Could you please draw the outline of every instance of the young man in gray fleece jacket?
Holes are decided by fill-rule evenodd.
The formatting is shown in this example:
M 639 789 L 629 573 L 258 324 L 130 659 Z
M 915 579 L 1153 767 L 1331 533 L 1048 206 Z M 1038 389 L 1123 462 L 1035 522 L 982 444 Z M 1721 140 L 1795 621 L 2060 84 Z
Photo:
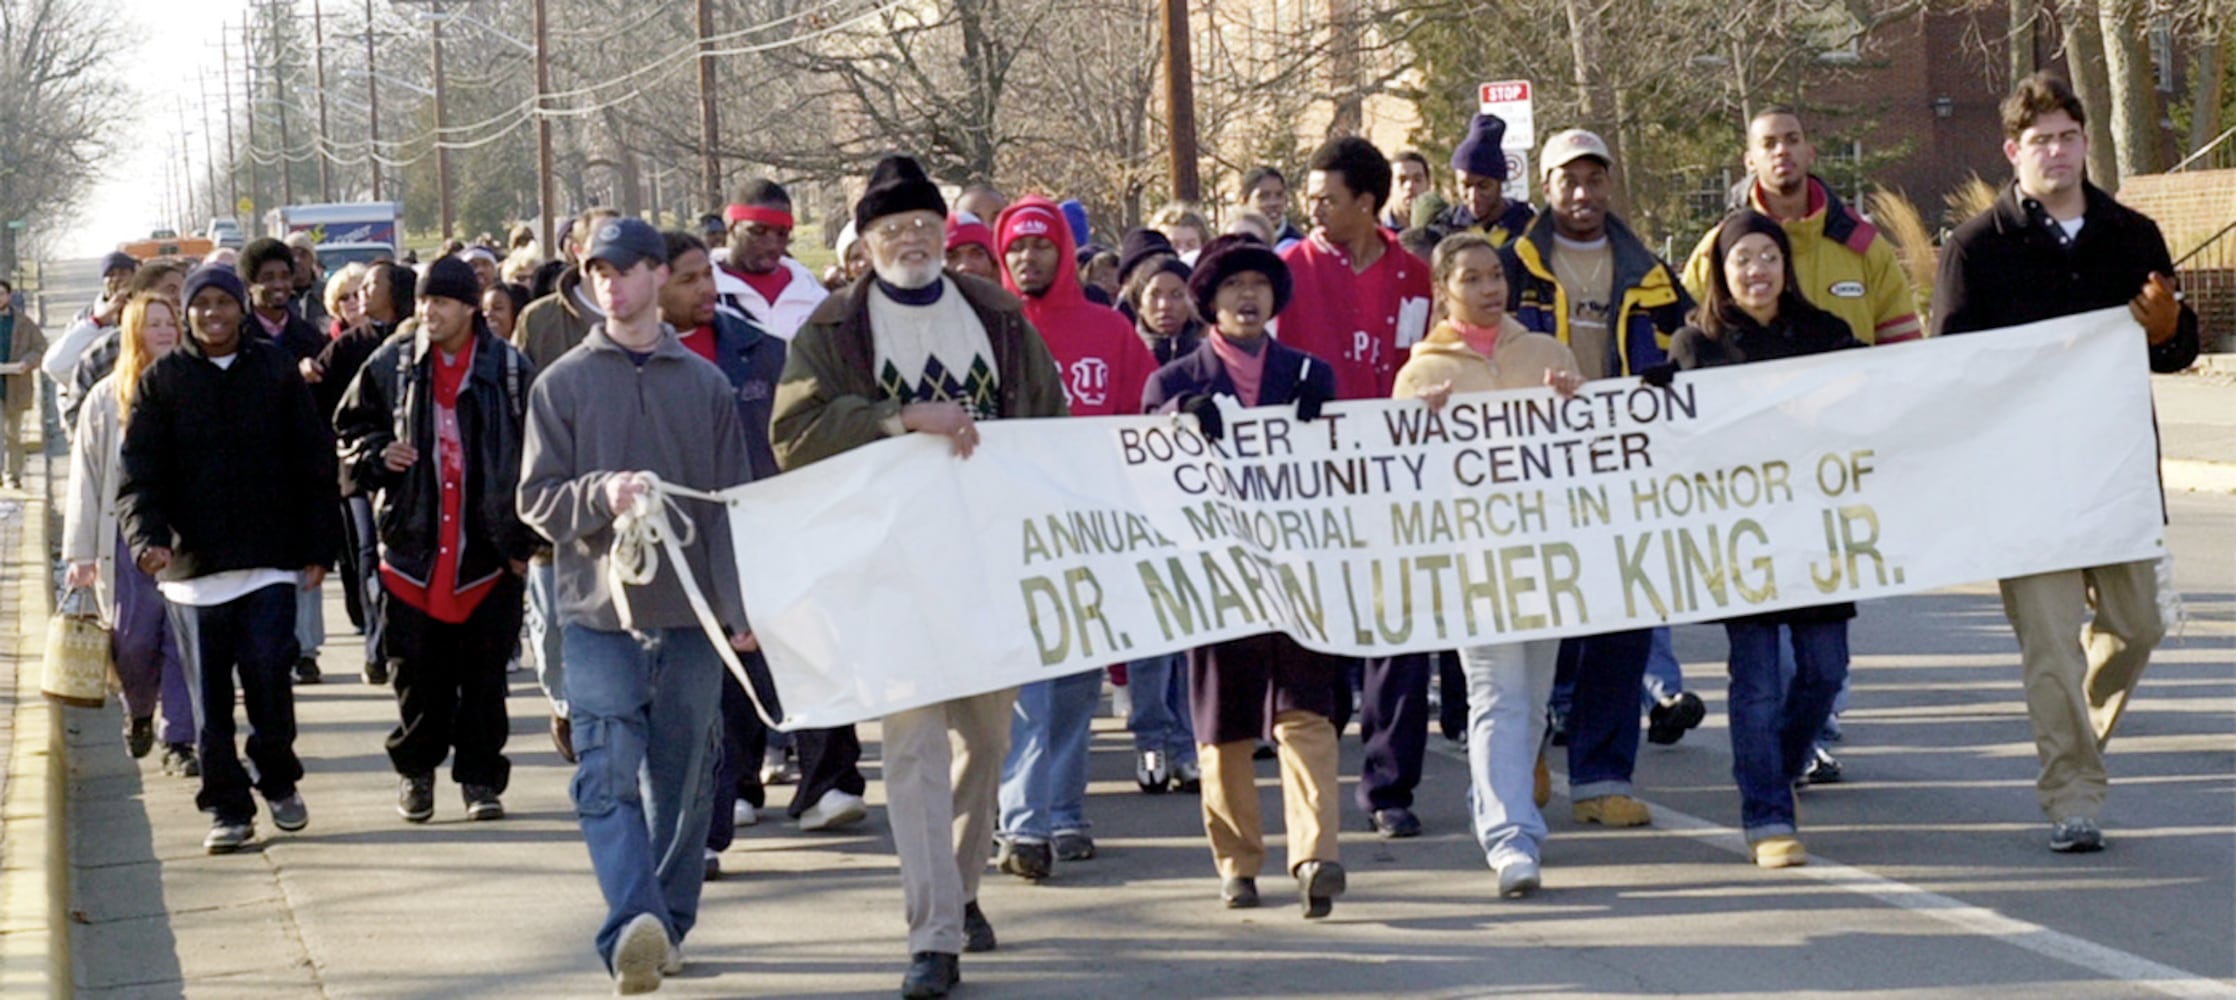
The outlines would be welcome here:
M 586 284 L 607 318 L 533 383 L 518 504 L 523 520 L 552 541 L 573 747 L 579 758 L 572 796 L 609 912 L 595 939 L 621 994 L 649 992 L 681 967 L 681 942 L 695 922 L 703 875 L 700 853 L 710 816 L 722 664 L 691 608 L 674 566 L 663 564 L 652 583 L 611 591 L 609 566 L 616 519 L 640 504 L 662 502 L 648 493 L 647 474 L 696 491 L 720 490 L 752 479 L 746 437 L 726 378 L 680 343 L 658 314 L 658 289 L 668 276 L 664 240 L 648 223 L 626 217 L 601 224 L 585 254 Z M 756 648 L 742 614 L 726 514 L 713 504 L 681 500 L 698 531 L 685 559 L 737 650 Z

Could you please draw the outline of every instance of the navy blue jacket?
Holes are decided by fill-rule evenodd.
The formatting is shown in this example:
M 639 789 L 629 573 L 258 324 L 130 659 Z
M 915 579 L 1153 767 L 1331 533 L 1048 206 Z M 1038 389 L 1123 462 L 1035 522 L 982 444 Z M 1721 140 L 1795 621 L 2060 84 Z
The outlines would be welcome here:
M 746 433 L 749 463 L 754 481 L 770 477 L 779 472 L 770 437 L 775 387 L 785 367 L 787 344 L 749 320 L 718 311 L 715 320 L 715 362 L 732 386 L 741 421 Z
M 1217 332 L 1206 332 L 1202 345 L 1156 370 L 1143 389 L 1143 413 L 1153 413 L 1169 409 L 1180 396 L 1194 394 L 1239 396 L 1210 340 Z M 1284 405 L 1296 401 L 1298 388 L 1306 383 L 1318 387 L 1324 400 L 1335 400 L 1335 373 L 1332 366 L 1324 360 L 1285 345 L 1269 336 L 1265 348 L 1268 353 L 1260 388 L 1259 406 Z

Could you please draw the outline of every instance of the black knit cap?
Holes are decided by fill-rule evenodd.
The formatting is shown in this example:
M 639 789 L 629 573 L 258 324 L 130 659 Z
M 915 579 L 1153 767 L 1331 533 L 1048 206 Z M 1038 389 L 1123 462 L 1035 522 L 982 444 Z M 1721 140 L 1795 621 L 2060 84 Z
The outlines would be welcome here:
M 444 257 L 431 264 L 417 282 L 416 295 L 421 299 L 438 297 L 451 298 L 479 309 L 481 288 L 478 278 L 470 265 L 455 257 Z
M 854 216 L 857 232 L 866 234 L 875 220 L 891 215 L 920 210 L 933 212 L 944 218 L 948 210 L 943 195 L 914 158 L 896 154 L 881 159 L 873 169 L 863 196 L 855 205 Z
M 1119 250 L 1119 280 L 1122 285 L 1131 277 L 1136 268 L 1151 258 L 1160 255 L 1178 256 L 1168 238 L 1156 229 L 1136 228 L 1125 233 L 1122 237 Z
M 1272 284 L 1274 292 L 1273 316 L 1278 316 L 1290 300 L 1293 288 L 1290 270 L 1274 251 L 1251 236 L 1230 234 L 1217 237 L 1203 248 L 1188 282 L 1189 290 L 1200 315 L 1210 322 L 1216 314 L 1213 305 L 1218 288 L 1230 277 L 1252 271 L 1264 274 Z

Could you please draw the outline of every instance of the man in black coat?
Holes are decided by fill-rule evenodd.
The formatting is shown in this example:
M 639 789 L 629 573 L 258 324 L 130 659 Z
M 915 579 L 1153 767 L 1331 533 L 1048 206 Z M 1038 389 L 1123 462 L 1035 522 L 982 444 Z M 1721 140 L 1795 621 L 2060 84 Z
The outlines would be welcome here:
M 235 672 L 251 726 L 246 749 L 275 825 L 288 832 L 307 826 L 307 811 L 295 787 L 304 771 L 292 748 L 295 727 L 290 670 L 299 654 L 295 628 L 297 601 L 314 599 L 325 572 L 323 563 L 339 544 L 339 511 L 333 442 L 292 357 L 268 340 L 248 334 L 247 299 L 241 282 L 230 269 L 203 266 L 188 277 L 184 290 L 190 337 L 142 374 L 121 447 L 120 522 L 139 569 L 156 576 L 165 599 L 172 605 L 174 632 L 199 677 L 201 784 L 196 805 L 214 818 L 205 846 L 212 854 L 236 851 L 254 836 L 251 782 L 234 746 Z
M 2004 151 L 2017 177 L 1991 208 L 1961 225 L 1943 248 L 1936 291 L 1936 333 L 1959 334 L 2127 305 L 2147 338 L 2152 371 L 2177 372 L 2193 363 L 2200 347 L 2196 318 L 2173 287 L 2170 255 L 2156 225 L 2087 182 L 2084 175 L 2087 151 L 2084 108 L 2063 79 L 2039 72 L 2023 81 L 2003 105 Z M 2162 633 L 2155 559 L 2000 580 L 2005 610 L 2019 640 L 2026 697 L 2041 763 L 2037 798 L 2053 825 L 2049 847 L 2058 852 L 2095 852 L 2104 842 L 2096 821 L 2109 787 L 2101 753 Z M 2092 604 L 2095 619 L 2083 625 Z
M 524 355 L 490 333 L 479 312 L 480 285 L 471 267 L 453 257 L 435 262 L 418 282 L 418 332 L 388 339 L 366 359 L 344 396 L 333 420 L 351 483 L 376 497 L 382 652 L 392 666 L 401 720 L 385 744 L 399 777 L 398 812 L 408 822 L 423 823 L 434 815 L 434 772 L 448 755 L 470 820 L 499 820 L 511 765 L 502 752 L 508 732 L 505 669 L 521 628 L 527 561 L 539 541 L 519 518 L 515 497 L 522 461 L 527 391 L 534 369 Z

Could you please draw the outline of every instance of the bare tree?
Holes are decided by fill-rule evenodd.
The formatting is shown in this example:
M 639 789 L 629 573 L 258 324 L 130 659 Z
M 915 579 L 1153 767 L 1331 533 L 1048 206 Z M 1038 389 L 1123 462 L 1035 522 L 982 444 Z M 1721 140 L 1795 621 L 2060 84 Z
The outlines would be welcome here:
M 0 0 L 0 152 L 0 206 L 8 206 L 10 226 L 0 230 L 0 275 L 15 270 L 19 232 L 40 232 L 46 225 L 65 219 L 104 173 L 103 158 L 115 148 L 118 126 L 126 109 L 126 94 L 109 67 L 115 51 L 107 26 L 114 23 L 116 12 L 108 0 Z

